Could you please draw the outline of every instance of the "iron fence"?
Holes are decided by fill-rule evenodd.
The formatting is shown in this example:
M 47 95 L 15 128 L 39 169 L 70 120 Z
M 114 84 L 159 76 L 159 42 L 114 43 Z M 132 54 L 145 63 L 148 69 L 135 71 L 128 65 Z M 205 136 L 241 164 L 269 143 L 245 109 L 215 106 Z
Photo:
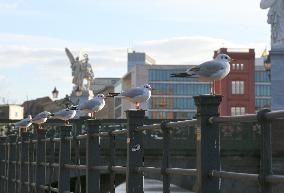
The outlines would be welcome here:
M 170 176 L 180 175 L 196 177 L 194 191 L 198 193 L 215 193 L 220 192 L 220 184 L 223 179 L 242 180 L 258 182 L 262 193 L 271 193 L 273 184 L 284 184 L 284 176 L 272 174 L 271 124 L 271 119 L 284 118 L 284 111 L 275 111 L 263 110 L 256 114 L 250 115 L 219 117 L 218 112 L 218 107 L 221 101 L 221 96 L 204 95 L 194 97 L 197 108 L 197 119 L 173 122 L 164 121 L 158 124 L 145 125 L 145 110 L 126 110 L 127 122 L 118 120 L 117 124 L 126 124 L 126 129 L 102 131 L 106 124 L 105 120 L 87 120 L 60 127 L 58 136 L 42 129 L 36 129 L 36 133 L 21 133 L 0 138 L 0 193 L 57 192 L 70 192 L 70 173 L 75 173 L 75 184 L 74 193 L 82 192 L 93 193 L 101 193 L 101 174 L 108 173 L 109 183 L 109 193 L 115 193 L 115 174 L 126 174 L 126 193 L 143 193 L 143 176 L 148 173 L 156 173 L 162 175 L 164 193 L 170 193 Z M 235 123 L 257 122 L 260 126 L 260 163 L 259 174 L 240 173 L 228 171 L 222 171 L 220 165 L 220 124 L 229 123 Z M 196 158 L 196 169 L 188 168 L 171 168 L 169 162 L 171 154 L 169 149 L 172 144 L 171 131 L 181 127 L 195 130 Z M 162 158 L 161 167 L 145 167 L 144 162 L 144 146 L 143 139 L 144 131 L 160 130 L 162 134 Z M 115 165 L 116 153 L 116 140 L 120 136 L 126 136 L 126 165 Z M 103 160 L 100 152 L 102 147 L 101 138 L 108 138 L 108 161 Z M 77 130 L 84 122 L 86 134 Z M 82 146 L 85 150 L 85 160 L 80 159 Z M 83 188 L 81 180 L 81 175 L 86 175 L 85 185 Z

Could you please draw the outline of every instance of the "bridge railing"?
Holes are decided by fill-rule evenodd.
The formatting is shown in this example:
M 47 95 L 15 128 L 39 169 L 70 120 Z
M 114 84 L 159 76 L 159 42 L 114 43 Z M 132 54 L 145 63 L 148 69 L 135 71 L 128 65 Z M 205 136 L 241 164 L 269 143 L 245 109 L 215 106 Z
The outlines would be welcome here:
M 248 115 L 219 117 L 218 108 L 222 97 L 205 95 L 194 97 L 197 108 L 197 119 L 175 122 L 168 122 L 164 121 L 160 124 L 145 125 L 145 110 L 130 110 L 126 112 L 127 116 L 126 129 L 107 131 L 101 131 L 105 120 L 86 120 L 85 124 L 87 133 L 83 134 L 74 132 L 75 124 L 60 127 L 58 136 L 48 134 L 46 130 L 37 129 L 35 134 L 27 133 L 22 133 L 18 136 L 12 135 L 0 138 L 0 192 L 6 193 L 49 192 L 70 192 L 70 172 L 77 172 L 76 185 L 80 179 L 80 174 L 86 174 L 86 183 L 85 190 L 81 187 L 75 188 L 74 192 L 101 193 L 100 174 L 109 173 L 109 187 L 110 193 L 115 193 L 115 174 L 126 174 L 126 193 L 143 193 L 143 176 L 147 173 L 157 173 L 162 175 L 163 181 L 163 193 L 170 193 L 170 176 L 176 175 L 195 176 L 196 180 L 194 191 L 198 193 L 215 193 L 220 192 L 220 183 L 225 179 L 255 181 L 260 183 L 261 192 L 270 193 L 274 184 L 284 183 L 284 176 L 273 175 L 272 168 L 271 127 L 271 119 L 284 118 L 284 111 L 271 112 L 267 110 L 262 110 L 256 115 Z M 220 124 L 227 123 L 231 124 L 235 122 L 259 122 L 261 140 L 260 147 L 261 162 L 259 170 L 261 174 L 252 174 L 222 171 L 220 165 Z M 171 168 L 169 163 L 170 157 L 171 136 L 170 130 L 184 127 L 195 130 L 196 152 L 196 169 L 188 168 Z M 162 130 L 163 151 L 161 167 L 144 167 L 144 145 L 143 141 L 144 131 Z M 116 165 L 116 138 L 120 135 L 126 135 L 126 165 Z M 108 149 L 109 159 L 107 165 L 101 156 L 101 138 L 108 138 Z M 85 149 L 85 161 L 78 159 L 80 155 L 80 147 Z M 75 155 L 76 160 L 72 160 Z

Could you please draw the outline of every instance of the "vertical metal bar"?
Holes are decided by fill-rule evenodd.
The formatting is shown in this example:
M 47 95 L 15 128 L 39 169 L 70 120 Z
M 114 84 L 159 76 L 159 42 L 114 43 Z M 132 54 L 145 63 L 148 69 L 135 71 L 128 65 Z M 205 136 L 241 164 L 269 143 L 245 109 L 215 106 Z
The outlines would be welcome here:
M 15 135 L 7 137 L 9 141 L 8 148 L 8 178 L 7 189 L 7 193 L 15 193 L 15 185 L 13 181 L 12 181 L 15 177 L 15 167 L 16 165 L 11 162 L 15 161 L 16 156 L 15 151 L 16 149 L 14 144 L 12 144 L 16 142 L 16 137 Z
M 17 180 L 20 178 L 18 177 L 19 171 L 19 163 L 18 165 L 19 157 L 19 137 L 17 134 L 15 144 L 15 162 L 16 160 L 15 165 L 15 172 L 14 177 L 15 175 L 14 179 L 16 180 L 14 184 L 15 188 L 15 192 L 18 192 L 19 186 L 17 182 Z
M 170 132 L 168 128 L 166 128 L 166 121 L 164 121 L 161 123 L 161 127 L 163 135 L 163 151 L 162 164 L 161 171 L 163 178 L 163 193 L 170 193 L 170 177 L 166 171 L 167 168 L 169 168 L 169 164 L 170 150 L 169 145 L 170 147 Z
M 98 136 L 94 136 L 94 134 L 98 134 L 99 132 L 100 127 L 101 123 L 100 120 L 93 120 L 89 119 L 91 120 L 87 120 L 87 133 L 86 154 L 86 162 L 87 166 L 86 177 L 86 193 L 100 193 L 100 172 L 96 170 L 92 169 L 92 167 L 101 165 L 100 156 L 100 140 Z
M 29 133 L 24 132 L 22 133 L 21 134 L 20 157 L 20 182 L 19 193 L 28 193 L 28 186 L 23 183 L 26 181 L 28 181 L 28 168 L 27 164 L 24 163 L 28 161 L 28 144 L 24 142 L 29 140 Z
M 261 144 L 260 151 L 261 151 L 260 168 L 259 182 L 261 187 L 261 193 L 271 193 L 272 191 L 272 185 L 265 180 L 266 176 L 273 174 L 272 169 L 272 156 L 271 137 L 271 121 L 266 118 L 265 114 L 271 111 L 268 109 L 264 109 L 260 111 L 257 114 L 258 121 L 261 127 L 261 141 L 260 146 Z
M 143 136 L 141 132 L 136 132 L 135 130 L 138 126 L 142 126 L 144 121 L 145 115 L 145 111 L 143 110 L 128 110 L 127 112 L 126 110 L 127 124 L 128 133 L 127 136 L 127 160 L 126 181 L 126 193 L 143 193 L 143 174 L 138 173 L 137 170 L 138 167 L 143 167 L 144 163 L 143 152 Z
M 5 192 L 5 188 L 4 190 L 5 184 L 5 179 L 2 178 L 2 176 L 6 177 L 5 174 L 5 163 L 2 161 L 5 160 L 5 148 L 6 138 L 4 137 L 0 137 L 0 193 Z
M 70 141 L 66 140 L 65 137 L 70 136 L 70 133 L 72 129 L 72 126 L 70 125 L 66 125 L 68 126 L 61 126 L 60 131 L 60 138 L 59 157 L 59 164 L 58 183 L 58 191 L 59 193 L 63 193 L 65 191 L 70 191 L 70 180 L 69 169 L 64 167 L 64 164 L 69 164 L 70 162 L 70 155 L 71 157 L 70 148 Z
M 29 188 L 28 192 L 32 192 L 33 191 L 33 187 L 32 185 L 34 177 L 33 174 L 34 168 L 32 164 L 32 163 L 34 160 L 34 146 L 32 142 L 32 141 L 35 137 L 34 138 L 34 134 L 30 134 L 29 136 L 28 153 L 28 181 L 29 183 L 28 190 Z
M 218 125 L 209 123 L 209 118 L 213 116 L 219 116 L 218 109 L 220 103 L 223 97 L 216 95 L 202 95 L 194 97 L 195 103 L 197 107 L 197 112 L 198 126 L 196 129 L 196 160 L 197 174 L 196 193 L 220 193 L 219 179 L 214 178 L 210 178 L 209 173 L 213 170 L 220 171 L 220 135 Z
M 115 174 L 112 170 L 112 166 L 114 166 L 115 162 L 115 136 L 111 134 L 111 130 L 109 133 L 109 169 L 110 175 L 109 173 L 110 177 L 109 179 L 110 181 L 110 185 L 109 187 L 110 193 L 115 193 Z
M 45 130 L 41 129 L 36 129 L 37 142 L 36 145 L 36 157 L 35 180 L 36 185 L 35 188 L 35 192 L 38 193 L 42 193 L 46 192 L 44 190 L 40 188 L 40 185 L 45 185 L 45 169 L 43 165 L 40 163 L 45 161 L 45 145 L 43 141 L 41 140 L 45 138 L 45 134 L 46 134 Z
M 49 163 L 48 167 L 47 165 L 46 168 L 46 183 L 49 187 L 49 189 L 51 188 L 51 184 L 53 179 L 52 176 L 53 178 L 54 169 L 55 168 L 51 167 L 51 164 L 55 162 L 55 146 L 53 141 L 54 133 L 55 133 L 53 128 L 52 130 L 48 131 L 47 136 L 45 137 L 50 138 L 50 141 L 48 142 L 46 142 L 46 147 L 45 145 L 46 150 L 46 154 L 48 151 L 48 153 L 45 157 L 46 163 Z M 49 192 L 51 192 L 50 189 Z

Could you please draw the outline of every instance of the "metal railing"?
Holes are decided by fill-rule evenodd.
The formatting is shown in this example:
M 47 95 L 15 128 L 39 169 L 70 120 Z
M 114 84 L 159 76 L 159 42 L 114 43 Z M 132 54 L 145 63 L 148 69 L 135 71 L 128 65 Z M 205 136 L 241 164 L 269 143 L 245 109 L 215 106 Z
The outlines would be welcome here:
M 195 187 L 194 191 L 198 193 L 215 193 L 220 192 L 220 180 L 225 179 L 240 181 L 245 180 L 259 183 L 262 193 L 270 193 L 274 184 L 284 184 L 284 176 L 273 175 L 272 168 L 271 129 L 271 119 L 284 118 L 284 111 L 276 111 L 262 110 L 258 114 L 250 115 L 218 117 L 218 107 L 221 101 L 221 96 L 195 96 L 195 102 L 197 106 L 197 119 L 174 122 L 163 122 L 159 124 L 145 125 L 145 110 L 127 110 L 127 129 L 108 131 L 100 131 L 105 120 L 86 120 L 87 134 L 71 134 L 72 126 L 61 126 L 59 137 L 48 137 L 45 130 L 37 129 L 35 135 L 28 133 L 23 133 L 19 136 L 13 135 L 0 138 L 0 193 L 55 192 L 61 193 L 70 191 L 70 172 L 76 172 L 76 184 L 80 183 L 80 178 L 82 174 L 86 175 L 86 193 L 101 193 L 100 175 L 105 173 L 109 174 L 109 193 L 115 193 L 115 174 L 126 174 L 126 187 L 127 193 L 143 193 L 143 176 L 147 173 L 154 173 L 162 175 L 164 193 L 170 193 L 170 175 L 196 176 Z M 259 174 L 253 174 L 224 171 L 220 170 L 220 134 L 219 123 L 256 122 L 260 125 L 261 137 L 260 156 L 261 154 Z M 171 135 L 170 131 L 179 127 L 195 128 L 196 152 L 196 169 L 182 168 L 171 168 L 169 163 L 170 155 Z M 143 162 L 144 156 L 143 131 L 162 130 L 163 151 L 161 167 L 145 167 Z M 115 165 L 115 146 L 116 136 L 126 135 L 126 165 Z M 100 152 L 100 138 L 108 138 L 108 149 L 109 159 L 108 164 L 104 164 Z M 79 161 L 80 149 L 78 144 L 84 145 L 86 162 Z M 71 162 L 72 152 L 72 146 L 75 151 L 75 162 Z M 74 192 L 81 192 L 79 184 Z M 60 151 L 56 153 L 56 145 Z M 54 177 L 55 170 L 58 174 Z

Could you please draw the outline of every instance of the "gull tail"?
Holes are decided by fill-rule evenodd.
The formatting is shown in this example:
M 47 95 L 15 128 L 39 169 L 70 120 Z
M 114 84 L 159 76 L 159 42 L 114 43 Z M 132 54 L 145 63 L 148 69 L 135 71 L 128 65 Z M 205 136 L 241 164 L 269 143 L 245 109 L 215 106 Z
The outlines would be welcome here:
M 105 96 L 108 97 L 114 97 L 119 95 L 121 93 L 109 93 Z
M 170 77 L 191 77 L 195 75 L 195 74 L 181 73 L 176 73 L 174 74 L 170 74 Z

